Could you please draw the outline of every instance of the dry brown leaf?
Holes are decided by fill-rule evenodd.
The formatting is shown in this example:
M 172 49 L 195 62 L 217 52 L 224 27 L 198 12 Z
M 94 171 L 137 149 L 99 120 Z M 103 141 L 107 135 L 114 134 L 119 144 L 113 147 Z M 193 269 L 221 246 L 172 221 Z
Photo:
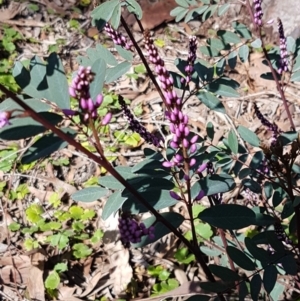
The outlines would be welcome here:
M 25 8 L 26 4 L 12 1 L 9 5 L 8 8 L 2 9 L 0 11 L 0 22 L 5 23 L 5 21 L 13 19 L 17 14 L 18 14 Z
M 131 266 L 129 264 L 129 250 L 124 248 L 120 241 L 118 242 L 117 242 L 112 250 L 112 254 L 108 257 L 110 257 L 110 278 L 113 282 L 114 293 L 117 295 L 124 291 L 124 290 L 128 284 L 131 280 L 133 275 L 133 271 Z
M 41 249 L 36 252 L 32 255 L 31 256 L 31 261 L 32 265 L 29 269 L 29 274 L 27 288 L 30 297 L 35 300 L 44 301 L 45 299 L 45 293 L 43 277 L 44 270 L 44 266 L 46 255 L 45 257 L 45 252 Z
M 19 255 L 21 256 L 8 257 L 4 257 L 0 258 L 0 266 L 2 266 L 0 273 L 1 280 L 2 280 L 4 284 L 18 283 L 19 284 L 27 284 L 28 282 L 29 272 L 31 265 L 31 261 L 29 256 L 23 255 Z

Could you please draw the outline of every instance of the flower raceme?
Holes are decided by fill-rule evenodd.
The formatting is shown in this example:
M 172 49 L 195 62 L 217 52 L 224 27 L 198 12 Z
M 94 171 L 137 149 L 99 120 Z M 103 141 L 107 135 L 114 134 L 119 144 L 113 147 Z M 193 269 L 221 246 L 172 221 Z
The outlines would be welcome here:
M 104 29 L 109 37 L 112 39 L 115 44 L 120 46 L 128 50 L 132 51 L 132 49 L 133 45 L 131 41 L 128 42 L 125 36 L 118 32 L 108 23 L 106 23 L 104 27 Z
M 280 19 L 278 17 L 278 27 L 280 47 L 280 60 L 279 64 L 278 73 L 281 74 L 288 71 L 288 62 L 287 55 L 288 57 L 287 47 L 287 43 L 286 38 L 284 32 L 283 25 Z
M 163 59 L 159 56 L 158 51 L 150 37 L 149 32 L 145 32 L 145 47 L 148 52 L 150 62 L 154 64 L 156 73 L 165 96 L 166 112 L 166 117 L 170 123 L 169 127 L 172 134 L 172 138 L 170 144 L 171 147 L 180 151 L 172 159 L 171 161 L 164 161 L 163 166 L 168 168 L 173 167 L 183 167 L 185 161 L 192 167 L 196 162 L 195 158 L 186 157 L 185 159 L 181 152 L 183 148 L 189 151 L 189 155 L 193 154 L 196 150 L 196 144 L 198 137 L 196 135 L 189 139 L 190 131 L 188 125 L 188 116 L 182 112 L 182 99 L 177 94 L 174 89 L 174 82 L 172 77 L 166 68 Z M 190 50 L 186 72 L 187 74 L 186 81 L 190 79 L 193 69 L 193 65 L 196 58 L 196 38 L 192 37 L 190 40 Z
M 80 66 L 78 70 L 77 74 L 73 80 L 69 88 L 69 95 L 78 100 L 79 104 L 80 112 L 68 109 L 63 110 L 64 114 L 68 116 L 80 115 L 83 122 L 87 122 L 91 119 L 95 120 L 98 119 L 98 115 L 97 110 L 101 105 L 103 101 L 103 95 L 101 94 L 97 95 L 95 102 L 91 99 L 90 92 L 90 84 L 93 80 L 94 76 L 91 70 L 91 67 L 84 67 Z M 109 112 L 102 120 L 101 125 L 107 125 L 110 121 L 112 116 Z
M 152 144 L 157 147 L 160 145 L 160 141 L 162 140 L 151 133 L 147 131 L 147 129 L 139 122 L 135 119 L 133 115 L 130 111 L 125 102 L 122 96 L 119 96 L 119 102 L 123 112 L 129 123 L 129 126 L 131 130 L 137 133 L 148 143 Z
M 254 23 L 258 26 L 262 26 L 262 19 L 263 15 L 262 8 L 262 0 L 255 0 L 253 1 L 254 7 Z

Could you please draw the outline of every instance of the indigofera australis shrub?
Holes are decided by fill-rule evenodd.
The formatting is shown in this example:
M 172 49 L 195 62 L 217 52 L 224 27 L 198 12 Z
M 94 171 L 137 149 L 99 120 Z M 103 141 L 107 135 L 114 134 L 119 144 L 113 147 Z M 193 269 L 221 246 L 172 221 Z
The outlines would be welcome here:
M 264 28 L 270 21 L 263 18 L 262 1 L 245 1 L 252 23 L 252 32 L 244 23 L 233 22 L 231 30 L 218 30 L 214 38 L 208 38 L 205 45 L 200 46 L 196 35 L 189 38 L 187 59 L 177 58 L 174 63 L 178 71 L 169 71 L 149 32 L 143 29 L 141 22 L 142 10 L 135 0 L 126 1 L 110 0 L 96 7 L 92 14 L 93 23 L 111 38 L 117 51 L 117 56 L 101 45 L 88 50 L 86 56 L 78 56 L 79 67 L 69 87 L 61 61 L 55 52 L 44 62 L 37 56 L 31 59 L 29 68 L 24 67 L 21 62 L 16 62 L 13 72 L 16 81 L 22 90 L 22 95 L 16 95 L 0 84 L 0 90 L 9 97 L 0 106 L 0 138 L 6 140 L 25 139 L 43 133 L 23 154 L 20 163 L 28 163 L 49 156 L 69 143 L 107 171 L 107 175 L 100 177 L 98 187 L 85 188 L 70 196 L 74 201 L 89 202 L 107 196 L 102 215 L 103 220 L 118 212 L 120 238 L 125 248 L 141 248 L 158 240 L 172 232 L 185 247 L 185 251 L 204 272 L 206 280 L 198 284 L 205 292 L 222 300 L 237 297 L 241 300 L 284 300 L 297 295 L 300 242 L 300 200 L 297 182 L 299 177 L 297 161 L 299 152 L 299 139 L 285 94 L 285 86 L 289 81 L 300 82 L 300 41 L 285 36 L 282 21 L 278 19 L 279 46 L 266 47 L 263 34 Z M 215 132 L 213 124 L 208 122 L 204 136 L 192 131 L 186 108 L 187 101 L 192 97 L 196 98 L 209 109 L 220 114 L 227 114 L 222 102 L 225 97 L 239 98 L 239 83 L 225 70 L 235 70 L 236 66 L 251 60 L 251 52 L 262 51 L 264 61 L 271 70 L 261 76 L 274 82 L 290 123 L 290 130 L 283 133 L 276 123 L 263 115 L 257 103 L 253 102 L 253 109 L 262 126 L 272 133 L 271 141 L 261 141 L 255 133 L 241 125 L 233 126 L 220 143 L 213 145 Z M 103 138 L 113 121 L 114 109 L 105 104 L 103 86 L 112 83 L 128 72 L 133 64 L 133 53 L 138 54 L 162 100 L 165 122 L 169 125 L 157 134 L 152 133 L 136 118 L 122 95 L 118 95 L 118 104 L 127 120 L 129 129 L 140 136 L 152 148 L 144 148 L 144 159 L 133 167 L 113 166 L 105 155 L 106 145 Z M 224 15 L 229 8 L 230 4 L 219 1 L 197 1 L 177 0 L 178 6 L 171 13 L 178 21 L 184 18 L 186 22 L 201 17 L 203 21 L 215 14 Z M 120 13 L 122 7 L 126 7 L 136 18 L 144 37 L 140 46 Z M 76 133 L 85 136 L 94 152 L 83 146 L 76 138 Z M 171 208 L 179 203 L 186 209 L 186 214 L 168 211 L 162 209 Z M 189 224 L 189 233 L 183 233 L 180 225 L 186 220 Z M 243 201 L 229 193 L 237 188 Z M 199 300 L 208 300 L 206 294 L 198 295 Z M 63 119 L 68 119 L 69 127 L 64 127 Z M 119 30 L 120 25 L 125 30 L 127 37 Z M 164 137 L 162 133 L 168 130 L 168 136 Z M 150 217 L 142 218 L 145 213 Z M 79 133 L 73 130 L 75 125 Z

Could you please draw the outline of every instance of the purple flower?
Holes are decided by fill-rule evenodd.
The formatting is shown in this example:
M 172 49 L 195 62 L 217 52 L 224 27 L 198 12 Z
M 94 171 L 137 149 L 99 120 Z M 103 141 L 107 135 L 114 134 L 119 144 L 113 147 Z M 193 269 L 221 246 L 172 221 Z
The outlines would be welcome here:
M 280 19 L 278 17 L 278 28 L 280 43 L 280 65 L 278 69 L 278 73 L 281 74 L 283 73 L 281 72 L 287 72 L 288 70 L 288 62 L 287 55 L 288 57 L 287 46 L 287 42 L 284 33 L 283 25 Z
M 5 111 L 0 111 L 0 128 L 2 128 L 8 125 L 10 125 L 10 124 L 9 120 L 11 116 L 11 112 Z

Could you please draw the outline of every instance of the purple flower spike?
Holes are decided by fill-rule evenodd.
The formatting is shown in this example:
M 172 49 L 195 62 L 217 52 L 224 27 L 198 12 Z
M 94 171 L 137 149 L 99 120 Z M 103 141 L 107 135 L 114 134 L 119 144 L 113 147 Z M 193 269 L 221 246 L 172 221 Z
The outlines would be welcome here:
M 287 47 L 287 43 L 286 38 L 284 32 L 283 25 L 280 19 L 278 17 L 278 28 L 280 43 L 280 65 L 278 69 L 278 73 L 281 74 L 288 71 L 288 61 L 287 57 L 288 57 Z
M 254 21 L 256 25 L 261 26 L 262 26 L 262 18 L 263 14 L 262 9 L 262 0 L 255 0 L 253 1 L 254 7 Z
M 8 125 L 10 125 L 10 124 L 9 120 L 11 116 L 11 112 L 5 111 L 0 111 L 0 128 L 2 128 Z
M 189 51 L 188 58 L 187 62 L 188 64 L 185 68 L 186 77 L 184 81 L 184 83 L 188 84 L 191 80 L 191 76 L 194 70 L 194 65 L 196 58 L 197 43 L 196 36 L 192 36 L 190 37 L 189 46 Z
M 127 50 L 133 51 L 132 49 L 133 45 L 131 41 L 127 42 L 126 38 L 120 33 L 115 30 L 110 24 L 106 23 L 106 24 L 104 27 L 104 29 L 109 37 L 111 38 L 116 45 L 119 45 Z

